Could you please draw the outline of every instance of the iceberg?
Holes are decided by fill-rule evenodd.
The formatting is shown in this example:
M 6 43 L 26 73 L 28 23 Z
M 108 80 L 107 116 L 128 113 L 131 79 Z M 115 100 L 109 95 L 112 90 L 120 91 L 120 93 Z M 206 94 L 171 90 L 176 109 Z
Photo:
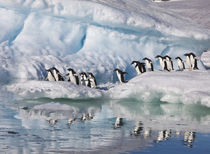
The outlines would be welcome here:
M 158 64 L 154 57 L 159 54 L 164 55 L 169 54 L 173 59 L 177 56 L 183 57 L 183 54 L 189 51 L 193 51 L 199 57 L 204 50 L 210 48 L 209 41 L 210 31 L 183 17 L 172 10 L 163 8 L 156 3 L 146 0 L 139 1 L 135 0 L 131 2 L 127 2 L 94 0 L 89 1 L 61 0 L 45 1 L 41 0 L 13 1 L 6 1 L 1 0 L 0 3 L 1 24 L 0 45 L 1 50 L 0 55 L 1 70 L 8 74 L 8 80 L 40 80 L 46 77 L 45 69 L 55 66 L 63 73 L 66 73 L 68 67 L 74 68 L 77 72 L 86 71 L 93 72 L 96 76 L 99 83 L 103 83 L 116 81 L 116 77 L 113 73 L 113 70 L 118 67 L 129 72 L 129 79 L 135 76 L 135 71 L 130 65 L 131 61 L 136 60 L 140 60 L 145 57 L 153 59 L 156 68 L 158 68 Z
M 140 94 L 142 98 L 152 99 L 157 96 L 161 101 L 190 103 L 200 103 L 209 107 L 209 95 L 208 82 L 209 72 L 205 70 L 208 68 L 208 52 L 202 53 L 210 48 L 210 30 L 196 24 L 197 18 L 191 20 L 182 16 L 170 7 L 179 5 L 181 4 L 173 0 L 169 3 L 156 3 L 146 0 L 139 1 L 135 0 L 131 2 L 127 1 L 115 1 L 89 0 L 91 1 L 59 0 L 46 1 L 40 0 L 14 1 L 6 1 L 0 0 L 0 20 L 2 21 L 0 25 L 2 33 L 0 35 L 0 64 L 1 84 L 6 84 L 6 89 L 10 92 L 23 98 L 40 98 L 44 97 L 55 98 L 64 98 L 77 99 L 110 97 L 115 98 L 117 97 L 122 98 Z M 69 67 L 73 68 L 78 72 L 92 72 L 95 76 L 99 85 L 99 89 L 92 89 L 81 86 L 77 86 L 67 82 L 48 82 L 44 81 L 47 75 L 46 70 L 54 66 L 63 74 L 66 74 Z M 157 55 L 168 55 L 174 58 L 179 55 L 183 59 L 186 52 L 194 52 L 201 60 L 198 61 L 200 71 L 194 71 L 174 72 L 169 73 L 157 71 L 160 69 L 159 62 L 154 57 Z M 145 57 L 152 59 L 155 68 L 155 72 L 148 72 L 141 76 L 136 77 L 136 72 L 130 63 L 134 60 L 141 60 Z M 117 80 L 117 76 L 113 71 L 116 67 L 128 72 L 126 79 L 130 81 L 124 85 L 114 84 Z M 176 61 L 174 61 L 174 68 L 177 69 Z M 169 5 L 169 8 L 164 8 L 163 5 Z

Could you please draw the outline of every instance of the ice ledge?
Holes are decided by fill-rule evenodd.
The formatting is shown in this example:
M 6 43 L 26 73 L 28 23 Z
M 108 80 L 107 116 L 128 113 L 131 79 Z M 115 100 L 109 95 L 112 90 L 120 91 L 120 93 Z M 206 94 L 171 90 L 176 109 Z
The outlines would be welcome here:
M 161 71 L 153 72 L 148 72 L 140 76 L 138 76 L 129 81 L 128 83 L 120 85 L 110 89 L 109 93 L 112 98 L 116 98 L 118 99 L 134 97 L 139 99 L 143 101 L 150 101 L 159 99 L 161 101 L 172 103 L 195 104 L 201 104 L 210 107 L 210 84 L 209 80 L 210 76 L 210 71 L 205 71 L 197 70 L 199 71 L 167 72 L 159 72 Z
M 204 52 L 203 53 L 201 56 L 201 60 L 206 68 L 209 69 L 210 69 L 210 49 L 209 49 Z

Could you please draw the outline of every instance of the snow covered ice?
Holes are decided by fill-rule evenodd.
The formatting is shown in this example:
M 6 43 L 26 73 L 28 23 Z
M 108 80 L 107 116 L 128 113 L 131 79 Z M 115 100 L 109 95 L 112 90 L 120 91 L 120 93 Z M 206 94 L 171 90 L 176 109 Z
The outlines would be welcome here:
M 159 130 L 163 129 L 163 125 L 168 128 L 182 131 L 189 129 L 205 132 L 210 132 L 207 127 L 209 123 L 210 91 L 210 39 L 209 0 L 174 0 L 164 1 L 142 0 L 5 0 L 0 0 L 0 93 L 0 100 L 16 103 L 22 107 L 14 107 L 16 112 L 15 118 L 20 120 L 23 127 L 27 129 L 40 128 L 45 129 L 49 127 L 45 120 L 55 119 L 61 122 L 57 124 L 63 129 L 68 119 L 75 117 L 79 118 L 84 114 L 92 113 L 96 117 L 87 124 L 97 125 L 96 132 L 103 132 L 101 144 L 108 145 L 113 143 L 102 139 L 108 137 L 115 139 L 120 136 L 120 131 L 115 137 L 116 133 L 109 127 L 116 117 L 124 118 L 127 124 L 131 121 L 139 121 L 143 119 L 144 127 Z M 63 75 L 68 73 L 67 68 L 73 68 L 77 73 L 84 72 L 91 72 L 95 75 L 98 85 L 97 90 L 65 81 L 59 82 L 44 81 L 47 75 L 46 69 L 56 67 Z M 179 56 L 185 60 L 184 53 L 194 52 L 199 58 L 198 64 L 199 70 L 176 71 L 178 67 L 175 57 Z M 155 72 L 147 72 L 138 76 L 131 62 L 135 60 L 142 61 L 145 56 L 153 61 Z M 168 55 L 173 58 L 174 71 L 168 72 L 160 71 L 159 61 L 155 59 L 156 55 Z M 125 76 L 128 83 L 120 84 L 114 71 L 115 67 L 128 72 Z M 79 148 L 81 134 L 92 134 L 91 126 L 89 132 L 74 132 L 79 139 L 74 146 Z M 93 139 L 90 143 L 92 147 L 102 146 Z M 82 129 L 82 121 L 78 126 Z M 83 145 L 88 149 L 90 145 Z M 3 99 L 7 94 L 9 98 Z M 97 136 L 91 136 L 97 140 Z M 101 121 L 106 122 L 106 126 Z
M 48 97 L 52 98 L 61 97 L 75 98 L 90 97 L 97 97 L 102 96 L 103 91 L 95 90 L 94 94 L 89 94 L 94 90 L 83 87 L 78 87 L 68 83 L 48 83 L 40 81 L 45 79 L 46 75 L 46 70 L 53 66 L 59 69 L 63 75 L 67 72 L 67 68 L 72 67 L 78 72 L 85 71 L 93 72 L 99 84 L 110 82 L 116 82 L 117 78 L 113 71 L 117 67 L 130 73 L 125 77 L 129 80 L 137 75 L 130 63 L 134 60 L 142 60 L 143 57 L 147 57 L 153 60 L 155 71 L 159 69 L 158 61 L 153 58 L 159 54 L 164 55 L 169 54 L 173 59 L 177 56 L 184 58 L 183 54 L 189 51 L 193 51 L 197 56 L 201 56 L 202 52 L 210 47 L 209 41 L 210 31 L 197 25 L 194 20 L 190 21 L 188 18 L 184 18 L 172 9 L 165 9 L 160 5 L 151 1 L 134 1 L 130 2 L 124 1 L 102 1 L 98 0 L 92 1 L 56 1 L 28 0 L 26 1 L 0 1 L 1 26 L 2 32 L 0 36 L 1 44 L 0 60 L 1 64 L 1 81 L 15 83 L 8 86 L 10 91 L 25 97 L 32 97 L 31 93 L 34 93 L 34 97 Z M 181 82 L 182 79 L 190 77 L 195 72 L 185 72 L 171 73 L 170 76 L 177 82 Z M 162 78 L 168 74 L 160 72 L 158 73 L 149 73 L 138 78 L 155 80 L 151 76 Z M 195 100 L 209 103 L 208 98 Z M 205 69 L 200 60 L 199 63 L 199 68 L 203 70 Z M 198 84 L 203 84 L 199 77 L 195 82 Z M 204 87 L 199 93 L 208 93 Z M 188 89 L 197 87 L 197 85 L 193 85 Z M 155 89 L 162 86 L 161 82 Z M 64 89 L 59 92 L 53 93 L 60 89 Z M 183 87 L 175 87 L 178 89 L 183 89 Z M 207 72 L 203 71 L 206 77 Z M 162 100 L 167 100 L 165 96 Z M 175 60 L 175 68 L 177 68 Z

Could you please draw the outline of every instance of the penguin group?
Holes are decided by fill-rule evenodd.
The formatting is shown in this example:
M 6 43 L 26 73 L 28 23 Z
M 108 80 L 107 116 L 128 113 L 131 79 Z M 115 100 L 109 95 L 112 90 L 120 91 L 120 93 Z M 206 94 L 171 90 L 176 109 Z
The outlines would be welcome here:
M 51 81 L 65 81 L 65 79 L 68 81 L 73 83 L 77 85 L 81 85 L 86 86 L 92 88 L 97 88 L 97 84 L 95 76 L 90 72 L 84 73 L 86 72 L 82 72 L 78 74 L 73 70 L 75 69 L 69 68 L 67 69 L 68 73 L 66 75 L 62 75 L 59 71 L 59 70 L 54 67 L 51 68 L 46 70 L 47 72 L 47 76 L 46 80 Z M 180 71 L 182 71 L 186 69 L 185 64 L 185 62 L 187 66 L 189 70 L 196 70 L 198 69 L 197 62 L 199 58 L 193 53 L 191 51 L 190 53 L 186 53 L 183 55 L 187 57 L 186 58 L 184 62 L 181 57 L 176 57 L 174 60 L 177 60 L 177 64 L 179 72 Z M 141 75 L 147 71 L 154 71 L 153 63 L 151 59 L 150 59 L 146 57 L 142 59 L 145 62 L 136 61 L 132 61 L 131 64 L 135 69 L 137 73 L 137 75 Z M 167 71 L 169 72 L 174 70 L 173 63 L 173 59 L 170 56 L 166 55 L 164 56 L 158 55 L 154 57 L 159 60 L 160 68 L 161 66 L 161 71 Z M 120 83 L 124 83 L 129 82 L 125 80 L 125 74 L 129 74 L 117 68 L 113 71 L 117 73 L 117 77 L 120 82 Z
M 94 77 L 93 73 L 89 72 L 88 73 L 82 72 L 78 74 L 73 70 L 75 69 L 69 68 L 67 69 L 68 73 L 66 75 L 62 75 L 59 71 L 59 70 L 54 67 L 51 68 L 46 70 L 47 72 L 47 76 L 46 80 L 49 81 L 65 81 L 65 79 L 69 82 L 71 82 L 77 85 L 82 85 L 92 88 L 97 88 L 97 84 L 95 76 Z
M 174 60 L 177 60 L 178 70 L 181 71 L 185 70 L 186 68 L 185 66 L 185 62 L 186 64 L 188 68 L 187 69 L 192 70 L 198 70 L 197 62 L 199 59 L 194 53 L 190 52 L 191 53 L 187 53 L 183 55 L 187 57 L 186 58 L 185 61 L 180 58 L 181 57 L 176 57 Z M 133 65 L 134 66 L 137 73 L 137 75 L 141 75 L 141 74 L 146 72 L 146 67 L 147 69 L 147 71 L 154 71 L 154 69 L 153 65 L 152 60 L 146 57 L 142 59 L 145 62 L 136 61 L 132 61 L 131 65 Z M 158 55 L 154 57 L 159 60 L 160 68 L 161 66 L 161 71 L 167 71 L 169 72 L 174 70 L 173 63 L 173 59 L 170 56 L 166 55 L 164 56 Z M 121 83 L 125 83 L 129 81 L 126 81 L 124 75 L 128 73 L 121 70 L 117 68 L 114 71 L 116 72 L 118 79 L 120 82 Z

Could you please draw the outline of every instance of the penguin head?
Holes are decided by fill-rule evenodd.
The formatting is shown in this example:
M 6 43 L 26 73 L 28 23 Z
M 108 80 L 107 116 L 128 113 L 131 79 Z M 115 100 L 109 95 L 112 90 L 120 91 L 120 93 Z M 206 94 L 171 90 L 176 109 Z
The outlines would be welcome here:
M 164 58 L 162 56 L 158 55 L 154 58 Z
M 75 69 L 69 68 L 67 69 L 69 72 L 76 73 L 74 70 Z
M 123 72 L 119 69 L 117 68 L 113 71 L 116 72 L 122 73 Z
M 58 69 L 54 67 L 51 68 L 51 69 L 56 71 L 56 73 L 59 73 Z
M 141 64 L 140 63 L 139 61 L 132 61 L 131 65 L 135 64 L 133 65 L 136 67 Z
M 148 58 L 146 57 L 142 59 L 142 60 L 151 62 L 152 61 Z
M 93 74 L 90 72 L 86 73 L 91 77 L 93 77 Z
M 50 69 L 46 69 L 47 73 L 48 72 L 52 71 Z
M 174 58 L 177 59 L 178 61 L 178 59 L 182 61 L 183 60 L 179 57 Z
M 117 67 L 114 71 L 115 72 L 120 70 L 118 69 Z
M 189 56 L 190 54 L 189 53 L 185 53 L 184 56 Z
M 171 59 L 172 58 L 167 55 L 163 57 L 166 59 L 171 60 Z
M 85 72 L 81 72 L 80 75 L 82 77 L 87 77 L 86 73 Z
M 191 52 L 191 53 L 188 54 L 191 56 L 196 57 L 196 55 L 195 54 Z

